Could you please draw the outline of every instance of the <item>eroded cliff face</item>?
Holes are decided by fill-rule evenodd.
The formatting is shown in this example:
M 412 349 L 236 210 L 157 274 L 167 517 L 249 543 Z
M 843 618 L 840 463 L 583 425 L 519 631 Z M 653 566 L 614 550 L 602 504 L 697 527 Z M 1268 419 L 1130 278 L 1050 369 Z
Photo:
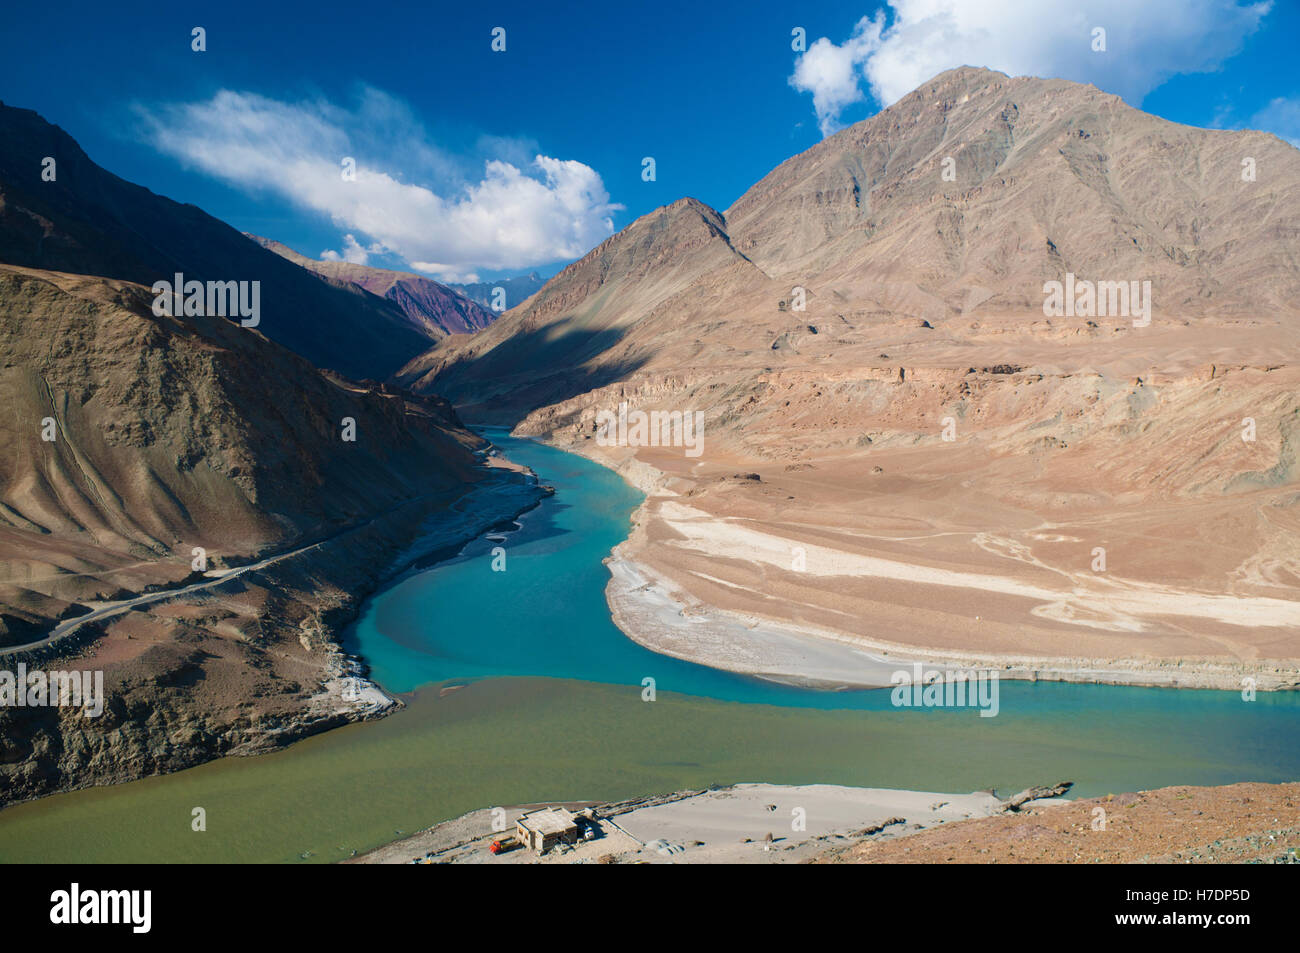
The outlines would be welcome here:
M 980 456 L 979 470 L 970 474 L 972 485 L 1005 481 L 1014 471 L 1020 499 L 1030 501 L 1037 487 L 1043 507 L 1075 513 L 1108 506 L 1116 497 L 1158 494 L 1163 501 L 1212 500 L 1256 490 L 1278 490 L 1300 481 L 1295 448 L 1300 432 L 1300 371 L 1287 365 L 1203 366 L 1178 373 L 1118 380 L 1098 372 L 1063 373 L 1006 365 L 975 368 L 864 367 L 852 370 L 770 369 L 741 382 L 701 370 L 665 375 L 641 374 L 531 413 L 517 424 L 518 433 L 545 437 L 565 447 L 600 451 L 598 415 L 626 403 L 629 408 L 694 408 L 704 413 L 706 454 L 773 465 L 823 460 L 868 462 L 887 453 L 938 448 Z M 1243 441 L 1246 418 L 1270 422 Z M 959 437 L 968 447 L 943 448 Z

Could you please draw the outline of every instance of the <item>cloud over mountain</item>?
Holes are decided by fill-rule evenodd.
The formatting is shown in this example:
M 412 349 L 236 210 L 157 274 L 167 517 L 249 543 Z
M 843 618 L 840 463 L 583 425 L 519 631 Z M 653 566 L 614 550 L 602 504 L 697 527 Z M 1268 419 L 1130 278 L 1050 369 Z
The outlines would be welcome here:
M 982 66 L 1014 75 L 1053 77 L 1093 84 L 1137 106 L 1146 94 L 1174 74 L 1211 70 L 1235 53 L 1271 7 L 1269 2 L 1241 3 L 1236 0 L 1094 0 L 1085 14 L 1073 0 L 888 0 L 892 13 L 887 21 L 884 10 L 858 21 L 849 39 L 839 45 L 824 37 L 811 44 L 797 61 L 790 85 L 813 96 L 814 109 L 824 136 L 837 131 L 842 109 L 865 98 L 864 83 L 881 107 L 891 105 L 927 79 L 947 69 L 967 65 Z M 1094 30 L 1105 30 L 1105 51 L 1094 49 Z
M 447 279 L 473 280 L 476 269 L 520 268 L 581 255 L 613 232 L 612 213 L 621 207 L 611 203 L 599 173 L 581 162 L 536 154 L 526 163 L 490 157 L 473 175 L 465 175 L 465 162 L 430 143 L 425 130 L 400 100 L 367 87 L 352 110 L 324 101 L 285 102 L 248 92 L 222 90 L 206 101 L 139 107 L 146 137 L 156 148 L 207 174 L 250 191 L 270 190 L 329 218 L 348 233 L 341 258 L 384 250 L 397 254 L 419 269 Z M 355 159 L 355 175 L 344 166 L 347 158 Z

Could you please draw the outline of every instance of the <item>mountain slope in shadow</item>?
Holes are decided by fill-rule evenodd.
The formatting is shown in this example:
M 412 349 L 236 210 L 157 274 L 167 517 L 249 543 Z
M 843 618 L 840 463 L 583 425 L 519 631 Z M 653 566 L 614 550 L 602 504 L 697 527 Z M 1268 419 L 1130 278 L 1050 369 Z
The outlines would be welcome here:
M 358 379 L 384 379 L 431 344 L 429 335 L 412 326 L 397 305 L 349 284 L 326 283 L 194 206 L 180 204 L 113 175 L 95 164 L 69 135 L 34 112 L 0 104 L 0 262 L 38 269 L 122 279 L 147 286 L 181 272 L 187 281 L 261 281 L 261 332 L 319 365 Z M 45 158 L 55 159 L 55 181 L 42 180 Z

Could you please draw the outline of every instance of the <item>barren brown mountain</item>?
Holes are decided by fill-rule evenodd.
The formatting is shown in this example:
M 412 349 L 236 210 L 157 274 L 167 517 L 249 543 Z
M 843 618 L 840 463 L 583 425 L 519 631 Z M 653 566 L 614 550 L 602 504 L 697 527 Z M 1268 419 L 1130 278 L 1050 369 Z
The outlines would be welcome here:
M 1014 675 L 1237 687 L 1249 675 L 1264 689 L 1300 684 L 1300 482 L 1295 449 L 1300 430 L 1300 152 L 1267 133 L 1198 130 L 1157 119 L 1089 86 L 965 68 L 944 73 L 880 114 L 783 163 L 723 213 L 686 198 L 634 222 L 474 338 L 444 342 L 406 367 L 400 379 L 450 398 L 468 419 L 506 422 L 619 467 L 651 493 L 630 540 L 616 553 L 608 598 L 627 633 L 661 650 L 742 670 L 808 677 L 810 644 L 850 661 L 837 678 L 857 681 L 846 646 L 902 656 L 997 664 Z M 632 409 L 704 412 L 704 450 L 600 446 L 595 415 L 627 402 Z M 1047 282 L 1139 282 L 1127 313 L 1046 314 Z M 763 624 L 825 638 L 786 643 Z M 1141 282 L 1151 282 L 1147 324 Z
M 148 290 L 125 282 L 0 266 L 0 351 L 5 357 L 0 389 L 9 412 L 3 438 L 8 451 L 0 465 L 0 547 L 6 571 L 2 598 L 20 616 L 39 621 L 65 613 L 79 603 L 142 589 L 145 584 L 189 575 L 192 546 L 204 546 L 218 566 L 296 541 L 321 537 L 408 500 L 452 489 L 472 480 L 474 438 L 460 430 L 445 401 L 417 401 L 327 375 L 253 331 L 218 317 L 156 317 Z M 355 422 L 356 440 L 343 441 L 345 418 Z
M 276 241 L 249 234 L 248 237 L 263 247 L 328 280 L 357 286 L 370 293 L 389 300 L 399 307 L 412 326 L 422 334 L 434 340 L 452 334 L 468 334 L 483 329 L 495 319 L 496 314 L 453 289 L 420 275 L 347 262 L 311 259 Z
M 447 402 L 317 369 L 289 345 L 331 366 L 384 375 L 436 334 L 413 326 L 395 304 L 341 280 L 314 276 L 194 208 L 169 201 L 99 170 L 64 133 L 29 112 L 0 106 L 0 398 L 8 411 L 0 430 L 7 451 L 0 465 L 0 658 L 6 671 L 16 665 L 104 672 L 106 708 L 98 719 L 67 708 L 0 708 L 0 802 L 180 768 L 227 753 L 267 750 L 307 733 L 392 709 L 397 703 L 363 678 L 362 667 L 340 647 L 338 635 L 368 591 L 425 552 L 459 542 L 534 504 L 542 492 L 532 477 L 484 459 L 485 442 L 464 429 Z M 255 329 L 215 316 L 156 316 L 149 281 L 175 267 L 189 278 L 262 281 L 263 321 Z M 42 155 L 57 158 L 57 178 L 41 179 Z
M 463 429 L 448 404 L 319 371 L 288 350 L 221 317 L 156 317 L 151 290 L 127 282 L 0 265 L 0 396 L 9 411 L 2 433 L 7 452 L 0 469 L 0 654 L 5 665 L 104 671 L 106 711 L 94 720 L 73 709 L 0 708 L 0 804 L 65 788 L 172 770 L 226 753 L 267 750 L 303 734 L 385 711 L 396 703 L 370 684 L 338 644 L 338 633 L 369 590 L 421 553 L 412 544 L 446 547 L 528 507 L 540 496 L 533 479 L 482 464 L 483 441 Z

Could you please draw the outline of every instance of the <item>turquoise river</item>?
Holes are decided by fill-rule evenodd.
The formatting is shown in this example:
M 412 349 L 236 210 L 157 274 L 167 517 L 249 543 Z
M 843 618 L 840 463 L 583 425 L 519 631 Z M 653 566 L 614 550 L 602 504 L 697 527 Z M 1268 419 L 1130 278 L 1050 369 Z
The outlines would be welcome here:
M 575 455 L 489 431 L 508 457 L 531 467 L 558 492 L 498 535 L 472 542 L 453 558 L 409 571 L 369 601 L 347 638 L 349 648 L 367 659 L 376 680 L 407 705 L 391 717 L 330 731 L 266 756 L 225 759 L 175 774 L 55 796 L 0 811 L 0 861 L 330 862 L 479 807 L 557 800 L 598 800 L 730 782 L 827 783 L 959 792 L 990 788 L 1009 793 L 1031 784 L 1073 779 L 1079 796 L 1171 785 L 1300 779 L 1300 693 L 1261 694 L 1249 703 L 1238 693 L 1002 681 L 998 717 L 981 719 L 976 711 L 894 709 L 887 691 L 825 693 L 741 677 L 656 655 L 632 643 L 611 623 L 603 595 L 608 573 L 601 561 L 625 535 L 641 496 L 610 471 Z M 656 679 L 657 700 L 642 701 L 642 679 Z M 207 831 L 190 829 L 195 806 L 206 811 Z M 505 549 L 505 572 L 492 571 L 494 546 Z

